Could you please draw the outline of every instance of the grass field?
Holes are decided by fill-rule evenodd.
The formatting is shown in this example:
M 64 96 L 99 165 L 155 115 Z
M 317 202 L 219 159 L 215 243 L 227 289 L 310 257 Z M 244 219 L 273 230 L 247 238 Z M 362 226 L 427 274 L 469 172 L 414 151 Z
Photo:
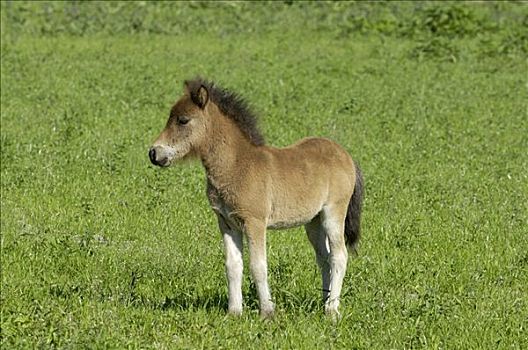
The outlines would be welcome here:
M 1 348 L 119 348 L 310 349 L 314 348 L 371 349 L 429 348 L 458 349 L 528 349 L 528 226 L 527 5 L 518 3 L 471 4 L 377 3 L 174 4 L 116 3 L 2 3 L 1 90 Z M 343 145 L 362 166 L 366 182 L 362 239 L 357 258 L 350 258 L 343 288 L 341 320 L 336 326 L 325 318 L 320 297 L 320 280 L 313 253 L 302 228 L 270 232 L 268 244 L 270 286 L 278 309 L 273 322 L 260 321 L 255 292 L 246 267 L 244 280 L 245 314 L 240 318 L 226 317 L 227 295 L 221 238 L 205 195 L 205 176 L 200 164 L 195 161 L 164 170 L 149 165 L 147 149 L 164 125 L 171 105 L 182 92 L 182 80 L 199 74 L 244 95 L 261 117 L 261 125 L 269 145 L 284 146 L 308 135 L 329 137 Z

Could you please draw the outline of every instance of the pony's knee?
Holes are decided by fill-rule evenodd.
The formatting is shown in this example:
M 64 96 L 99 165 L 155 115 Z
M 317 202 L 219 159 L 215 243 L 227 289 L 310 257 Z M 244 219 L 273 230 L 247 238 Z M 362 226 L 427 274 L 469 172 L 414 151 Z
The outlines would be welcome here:
M 331 251 L 331 259 L 332 265 L 342 266 L 346 266 L 348 258 L 348 253 L 345 247 L 342 249 L 335 249 Z
M 226 256 L 225 261 L 225 265 L 227 273 L 228 278 L 234 278 L 239 277 L 242 275 L 244 268 L 244 262 L 239 254 L 229 254 L 229 252 Z
M 225 265 L 227 273 L 229 278 L 234 278 L 239 276 L 242 275 L 243 271 L 243 261 L 241 258 L 235 257 L 227 257 L 225 261 Z
M 250 269 L 252 274 L 255 279 L 259 281 L 267 278 L 267 263 L 264 261 L 260 260 L 258 261 L 251 261 L 250 264 Z

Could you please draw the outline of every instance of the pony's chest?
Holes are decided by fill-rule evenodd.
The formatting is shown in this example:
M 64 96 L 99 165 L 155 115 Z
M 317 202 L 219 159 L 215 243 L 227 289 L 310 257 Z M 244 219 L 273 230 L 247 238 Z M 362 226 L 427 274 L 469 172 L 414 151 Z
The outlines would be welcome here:
M 241 219 L 237 214 L 234 208 L 234 206 L 224 199 L 224 196 L 212 185 L 208 182 L 207 191 L 207 195 L 210 204 L 213 210 L 218 215 L 222 217 L 230 228 L 239 230 L 243 228 L 243 223 Z

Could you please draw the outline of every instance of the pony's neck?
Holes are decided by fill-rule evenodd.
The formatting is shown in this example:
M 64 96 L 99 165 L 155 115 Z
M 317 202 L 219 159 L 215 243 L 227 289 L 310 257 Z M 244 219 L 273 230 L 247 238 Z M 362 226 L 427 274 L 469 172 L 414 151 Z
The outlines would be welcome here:
M 258 147 L 251 143 L 239 128 L 232 120 L 220 113 L 211 117 L 212 121 L 208 139 L 207 146 L 201 153 L 200 157 L 203 165 L 206 171 L 208 181 L 217 189 L 227 188 L 236 185 L 236 181 L 241 178 L 236 175 L 247 167 L 246 161 Z

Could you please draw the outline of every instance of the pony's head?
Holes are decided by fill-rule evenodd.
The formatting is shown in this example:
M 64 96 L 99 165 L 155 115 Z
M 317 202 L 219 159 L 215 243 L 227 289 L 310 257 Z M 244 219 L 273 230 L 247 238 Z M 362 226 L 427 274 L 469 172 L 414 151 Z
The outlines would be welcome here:
M 209 110 L 210 101 L 208 88 L 199 81 L 186 81 L 184 85 L 185 94 L 174 104 L 171 110 L 170 115 L 165 127 L 153 144 L 149 151 L 149 158 L 154 165 L 165 167 L 169 166 L 175 161 L 199 153 L 199 148 L 206 142 L 209 119 Z
M 239 130 L 239 134 L 254 146 L 260 146 L 264 144 L 264 139 L 257 126 L 257 119 L 251 111 L 244 100 L 236 94 L 223 89 L 210 82 L 204 80 L 200 78 L 184 82 L 184 94 L 172 108 L 166 126 L 154 143 L 149 152 L 149 156 L 152 163 L 159 166 L 168 166 L 174 161 L 190 156 L 206 156 L 215 146 L 215 142 L 224 143 L 227 138 L 234 138 L 236 133 L 232 130 Z M 236 128 L 226 127 L 226 123 Z

